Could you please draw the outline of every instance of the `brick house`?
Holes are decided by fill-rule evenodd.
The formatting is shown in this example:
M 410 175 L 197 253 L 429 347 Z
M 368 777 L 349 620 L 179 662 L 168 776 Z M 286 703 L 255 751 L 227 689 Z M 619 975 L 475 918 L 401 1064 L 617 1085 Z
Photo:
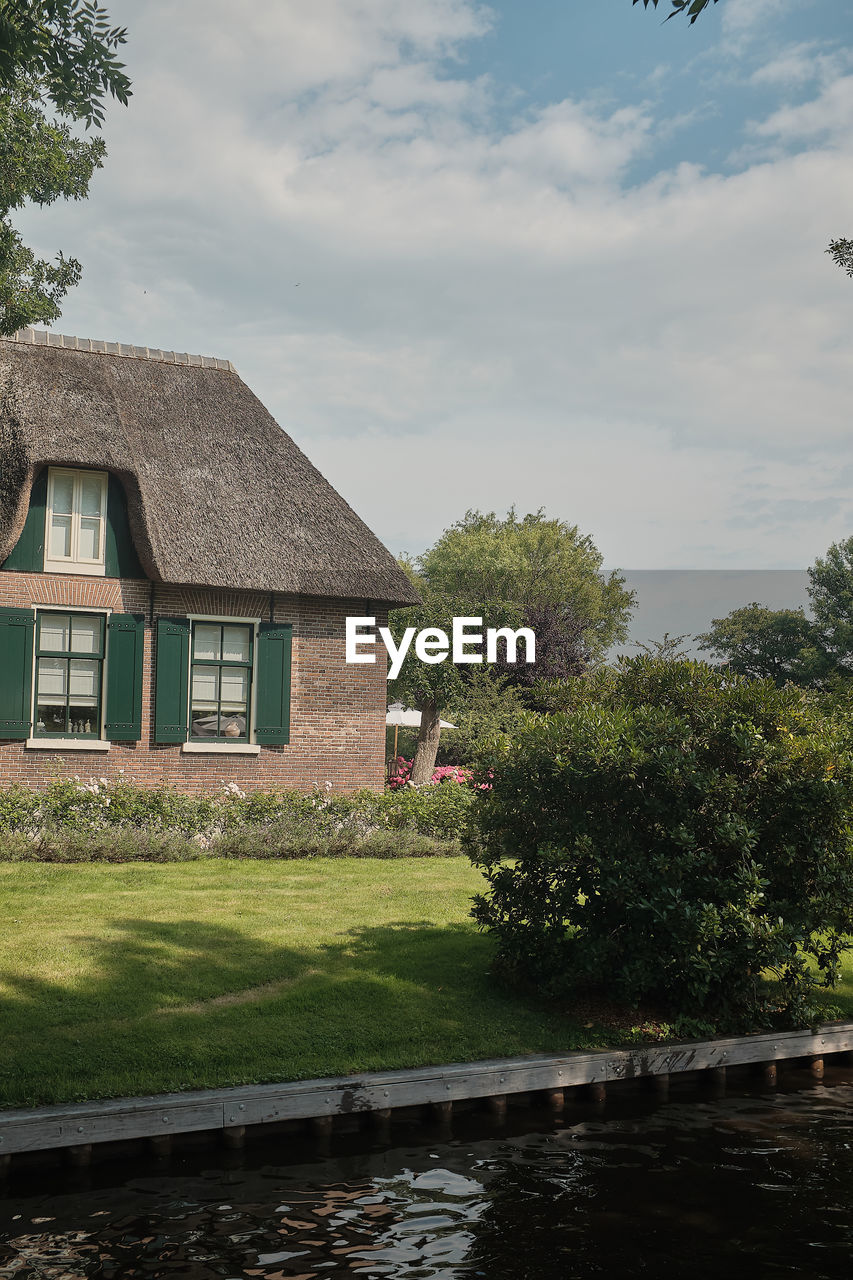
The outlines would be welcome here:
M 383 784 L 386 690 L 385 665 L 346 665 L 344 629 L 347 614 L 373 614 L 381 624 L 391 606 L 413 602 L 412 587 L 390 554 L 280 428 L 227 361 L 25 330 L 0 342 L 0 784 L 16 781 L 38 786 L 59 772 L 131 778 L 142 783 L 167 782 L 183 790 L 214 790 L 231 781 L 248 788 L 284 786 L 306 789 L 330 782 L 337 791 Z

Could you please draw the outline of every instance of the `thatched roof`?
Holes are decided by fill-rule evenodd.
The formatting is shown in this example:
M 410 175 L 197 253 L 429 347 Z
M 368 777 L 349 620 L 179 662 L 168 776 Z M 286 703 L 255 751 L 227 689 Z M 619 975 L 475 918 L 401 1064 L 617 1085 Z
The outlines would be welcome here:
M 396 604 L 415 602 L 412 586 L 391 555 L 280 427 L 227 361 L 26 330 L 0 341 L 0 564 L 11 551 L 24 527 L 31 483 L 43 464 L 101 468 L 114 473 L 124 485 L 132 534 L 143 569 L 154 581 L 361 599 Z

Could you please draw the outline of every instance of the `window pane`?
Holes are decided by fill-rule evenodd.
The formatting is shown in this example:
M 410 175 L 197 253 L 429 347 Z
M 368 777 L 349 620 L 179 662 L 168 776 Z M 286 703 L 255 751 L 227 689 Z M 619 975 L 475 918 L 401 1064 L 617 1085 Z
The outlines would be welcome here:
M 246 626 L 232 626 L 228 625 L 223 628 L 223 659 L 230 661 L 244 662 L 248 663 L 250 648 L 250 628 Z
M 80 514 L 84 517 L 98 517 L 102 516 L 103 484 L 101 477 L 83 473 L 80 478 Z
M 73 497 L 73 475 L 65 473 L 59 473 L 53 472 L 52 499 L 51 504 L 54 513 L 71 515 L 73 507 L 72 503 Z
M 99 730 L 99 722 L 97 712 L 97 703 L 90 700 L 75 700 L 71 699 L 69 707 L 69 727 L 71 733 L 90 733 L 97 734 Z
M 191 717 L 191 736 L 195 738 L 212 738 L 218 736 L 218 714 L 207 710 L 194 708 Z
M 196 624 L 194 631 L 194 657 L 203 660 L 218 660 L 221 655 L 221 636 L 222 628 L 217 624 Z
M 37 709 L 37 723 L 36 727 L 38 732 L 58 733 L 67 732 L 66 708 L 64 703 L 39 703 Z
M 194 666 L 192 672 L 192 703 L 194 707 L 203 707 L 216 710 L 219 693 L 219 669 L 215 667 Z
M 99 561 L 101 557 L 101 519 L 82 518 L 80 524 L 78 550 L 78 559 L 83 560 Z
M 240 668 L 226 668 L 221 668 L 221 698 L 223 710 L 245 710 L 248 685 L 248 672 Z
M 221 736 L 227 738 L 246 737 L 246 719 L 245 715 L 239 714 L 233 714 L 229 715 L 223 711 L 221 718 Z
M 48 558 L 66 558 L 71 556 L 71 516 L 53 514 L 51 520 Z
M 99 684 L 100 662 L 78 659 L 70 661 L 69 692 L 71 700 L 91 706 L 96 704 Z
M 100 652 L 100 619 L 95 617 L 74 616 L 72 624 L 71 651 L 77 653 L 95 654 Z
M 38 674 L 37 691 L 39 700 L 46 699 L 64 698 L 67 690 L 66 684 L 68 665 L 67 660 L 52 658 L 39 658 L 38 663 Z
M 69 637 L 70 619 L 69 615 L 45 614 L 40 617 L 40 625 L 39 646 L 41 650 L 60 652 L 67 652 L 69 648 Z

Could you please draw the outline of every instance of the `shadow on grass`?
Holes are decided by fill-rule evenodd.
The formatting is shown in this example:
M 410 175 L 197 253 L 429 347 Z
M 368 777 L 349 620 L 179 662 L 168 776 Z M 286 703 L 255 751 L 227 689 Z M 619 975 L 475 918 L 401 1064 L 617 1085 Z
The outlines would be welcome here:
M 197 920 L 166 922 L 136 919 L 113 923 L 109 937 L 76 939 L 86 963 L 66 978 L 53 981 L 16 972 L 0 973 L 6 993 L 0 1004 L 4 1032 L 0 1053 L 0 1106 L 328 1075 L 602 1044 L 601 1034 L 500 987 L 488 974 L 493 945 L 471 922 L 438 926 L 426 921 L 400 921 L 348 932 L 315 948 L 282 947 L 231 927 Z

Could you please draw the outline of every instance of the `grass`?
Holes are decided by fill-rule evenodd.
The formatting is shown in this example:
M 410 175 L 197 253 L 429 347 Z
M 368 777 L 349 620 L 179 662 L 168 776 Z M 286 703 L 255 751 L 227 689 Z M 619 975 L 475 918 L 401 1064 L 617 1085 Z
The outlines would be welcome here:
M 470 896 L 482 886 L 481 876 L 462 858 L 386 860 L 342 859 L 275 863 L 220 860 L 175 864 L 78 865 L 22 864 L 0 866 L 0 908 L 4 925 L 0 939 L 0 1106 L 18 1106 L 330 1075 L 517 1054 L 602 1047 L 615 1039 L 613 1031 L 504 991 L 487 976 L 493 945 L 468 916 Z
M 356 859 L 236 862 L 227 859 L 175 864 L 0 865 L 0 1106 L 17 1106 L 321 1076 L 537 1052 L 584 1050 L 617 1043 L 624 1033 L 594 1021 L 595 1013 L 540 1004 L 501 988 L 487 974 L 493 945 L 468 916 L 470 898 L 484 882 L 464 858 L 386 860 Z M 853 1018 L 853 962 L 832 998 L 842 1018 Z

